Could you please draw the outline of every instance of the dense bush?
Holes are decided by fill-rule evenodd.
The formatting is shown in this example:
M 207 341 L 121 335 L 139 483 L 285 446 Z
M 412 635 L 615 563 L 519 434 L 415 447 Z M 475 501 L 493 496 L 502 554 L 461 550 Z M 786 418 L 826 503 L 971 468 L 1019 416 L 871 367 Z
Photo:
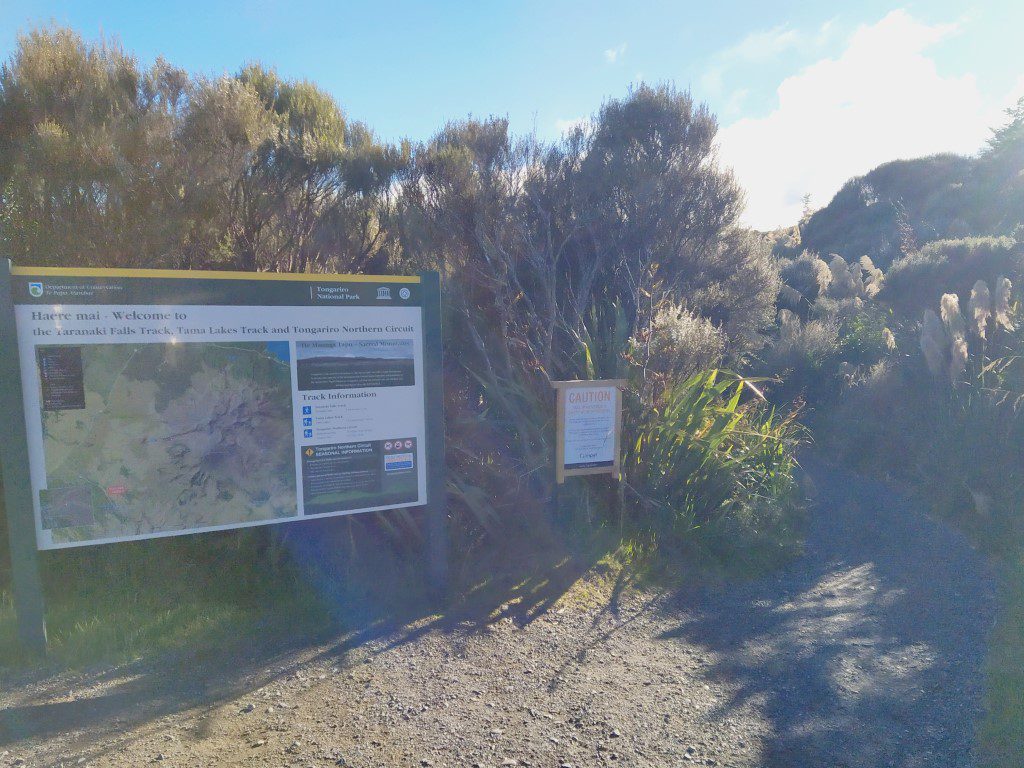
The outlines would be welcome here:
M 947 299 L 941 316 L 930 309 L 933 324 L 925 323 L 920 332 L 920 347 L 916 336 L 904 339 L 902 365 L 888 365 L 844 391 L 834 404 L 828 418 L 817 426 L 818 437 L 852 464 L 909 483 L 933 502 L 935 509 L 965 527 L 990 551 L 1007 554 L 1024 545 L 1024 517 L 1019 513 L 1024 505 L 1024 394 L 1024 334 L 1010 321 L 1011 330 L 987 317 L 985 338 L 979 337 L 977 326 L 959 312 L 959 303 Z
M 654 315 L 650 324 L 649 341 L 646 345 L 641 340 L 635 340 L 634 346 L 644 354 L 639 361 L 650 375 L 667 382 L 687 379 L 699 372 L 717 368 L 723 360 L 727 340 L 722 330 L 706 318 L 697 316 L 677 304 L 666 302 Z
M 896 261 L 888 271 L 879 299 L 890 304 L 904 315 L 917 316 L 926 308 L 936 306 L 942 294 L 953 293 L 963 296 L 968 295 L 975 280 L 982 279 L 993 285 L 999 276 L 1006 276 L 1018 285 L 1024 274 L 1024 245 L 1012 238 L 1004 237 L 973 237 L 954 240 L 940 240 L 929 243 L 918 251 Z
M 309 82 L 288 82 L 257 66 L 246 67 L 237 77 L 196 78 L 160 59 L 147 70 L 115 44 L 89 45 L 68 29 L 49 29 L 22 36 L 13 57 L 0 68 L 0 250 L 19 262 L 46 265 L 124 266 L 295 271 L 345 271 L 382 263 L 389 244 L 379 225 L 379 216 L 403 153 L 377 143 L 364 125 L 348 120 L 330 96 Z
M 641 86 L 624 99 L 606 102 L 589 127 L 550 147 L 510 137 L 505 120 L 453 122 L 426 145 L 414 147 L 391 220 L 406 268 L 434 267 L 442 271 L 451 319 L 448 328 L 450 386 L 471 396 L 452 403 L 450 441 L 461 494 L 472 494 L 474 519 L 487 503 L 539 510 L 552 491 L 553 401 L 551 380 L 625 376 L 637 366 L 636 395 L 640 415 L 671 377 L 684 375 L 761 344 L 760 333 L 770 321 L 779 280 L 766 242 L 737 228 L 740 194 L 733 178 L 713 162 L 714 117 L 684 92 Z M 510 492 L 508 478 L 521 479 Z M 485 475 L 503 478 L 497 485 Z
M 849 262 L 866 254 L 883 270 L 900 258 L 912 254 L 926 244 L 938 240 L 958 240 L 971 236 L 1012 234 L 1021 222 L 1024 194 L 1024 104 L 1024 98 L 1008 112 L 1009 121 L 995 130 L 987 148 L 976 158 L 948 154 L 884 163 L 863 176 L 850 179 L 825 207 L 804 218 L 798 235 L 783 231 L 776 236 L 776 254 L 791 257 L 795 246 L 822 254 L 839 254 Z
M 781 277 L 785 285 L 790 287 L 800 295 L 800 299 L 790 309 L 804 315 L 812 304 L 827 291 L 832 281 L 832 273 L 827 263 L 814 253 L 804 251 L 797 259 L 785 259 L 780 262 Z
M 742 193 L 731 173 L 716 163 L 716 117 L 684 91 L 643 85 L 602 105 L 588 125 L 552 144 L 510 136 L 505 119 L 453 121 L 428 142 L 392 147 L 377 141 L 367 127 L 349 119 L 330 96 L 310 82 L 286 80 L 256 63 L 221 79 L 196 78 L 160 60 L 148 69 L 115 44 L 90 45 L 67 29 L 46 29 L 23 36 L 13 57 L 0 68 L 0 253 L 24 264 L 212 268 L 310 273 L 439 270 L 443 280 L 448 467 L 457 535 L 475 536 L 543 513 L 552 491 L 553 379 L 629 377 L 632 415 L 647 424 L 660 396 L 682 378 L 759 348 L 774 316 L 780 278 L 766 240 L 739 227 Z M 412 517 L 398 512 L 377 520 L 400 541 L 416 536 Z
M 834 317 L 828 316 L 804 320 L 790 310 L 782 309 L 779 314 L 777 334 L 759 355 L 755 370 L 762 375 L 774 377 L 767 389 L 779 404 L 802 400 L 817 403 L 828 399 L 828 391 L 838 384 L 842 371 L 842 362 L 839 355 L 839 321 Z
M 848 181 L 826 207 L 814 212 L 801 229 L 802 247 L 821 254 L 839 254 L 849 262 L 866 254 L 880 267 L 885 268 L 904 253 L 907 247 L 941 237 L 959 237 L 977 230 L 963 219 L 972 210 L 964 187 L 970 178 L 975 162 L 969 158 L 946 154 L 910 160 L 900 160 L 883 164 L 865 175 Z

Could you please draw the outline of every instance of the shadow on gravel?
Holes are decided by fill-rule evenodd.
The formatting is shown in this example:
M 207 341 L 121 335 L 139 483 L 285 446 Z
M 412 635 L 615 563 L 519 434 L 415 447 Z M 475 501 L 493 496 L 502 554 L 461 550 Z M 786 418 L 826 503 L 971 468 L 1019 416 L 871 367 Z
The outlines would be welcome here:
M 952 529 L 934 522 L 882 484 L 867 481 L 809 458 L 803 464 L 818 491 L 805 556 L 769 579 L 693 598 L 680 598 L 690 619 L 661 638 L 684 638 L 708 648 L 716 662 L 708 673 L 735 692 L 713 715 L 720 718 L 747 704 L 755 706 L 773 729 L 774 737 L 766 746 L 765 763 L 773 768 L 833 766 L 973 766 L 973 731 L 981 701 L 981 668 L 987 635 L 994 613 L 993 581 L 980 556 Z
M 353 541 L 351 527 L 316 520 L 288 539 L 293 556 L 308 566 L 313 585 L 328 604 L 333 621 L 314 637 L 272 627 L 218 648 L 207 647 L 78 672 L 41 668 L 7 673 L 2 683 L 9 704 L 0 713 L 0 749 L 61 736 L 80 740 L 76 754 L 94 760 L 107 750 L 91 751 L 84 744 L 109 743 L 130 728 L 134 739 L 160 729 L 162 717 L 189 710 L 208 711 L 294 673 L 303 665 L 322 659 L 342 668 L 374 653 L 412 642 L 432 631 L 469 634 L 484 631 L 489 624 L 508 619 L 522 626 L 544 614 L 583 575 L 591 571 L 604 552 L 598 546 L 589 551 L 572 550 L 551 530 L 539 541 L 506 543 L 505 547 L 464 557 L 453 575 L 450 597 L 444 607 L 427 597 L 423 576 L 427 569 L 414 552 L 391 552 L 377 540 Z M 384 637 L 391 638 L 386 645 L 366 645 Z
M 375 643 L 369 652 L 376 655 L 414 643 L 429 633 L 442 632 L 458 640 L 485 631 L 499 622 L 508 621 L 522 628 L 546 614 L 580 579 L 594 574 L 607 575 L 600 561 L 619 541 L 597 539 L 580 545 L 579 532 L 567 537 L 556 528 L 547 528 L 536 539 L 509 541 L 464 558 L 457 574 L 452 575 L 452 587 L 445 605 L 439 607 L 422 598 L 402 601 L 401 593 L 409 587 L 389 580 L 363 583 L 364 589 L 354 600 L 352 592 L 339 602 L 340 623 L 349 629 L 338 643 L 325 647 L 317 657 L 343 664 L 351 653 L 365 649 L 373 641 L 386 638 L 386 643 Z M 622 569 L 609 594 L 602 594 L 603 604 L 594 622 L 605 614 L 617 615 L 621 596 L 628 580 L 627 569 Z
M 5 708 L 0 714 L 0 746 L 10 746 L 22 741 L 84 731 L 90 740 L 111 737 L 130 727 L 187 709 L 204 705 L 212 707 L 287 672 L 296 649 L 257 647 L 253 645 L 244 659 L 235 654 L 219 656 L 212 654 L 195 655 L 184 658 L 167 658 L 158 663 L 142 661 L 114 668 L 46 679 L 40 682 L 22 681 L 18 687 L 26 689 L 18 704 Z

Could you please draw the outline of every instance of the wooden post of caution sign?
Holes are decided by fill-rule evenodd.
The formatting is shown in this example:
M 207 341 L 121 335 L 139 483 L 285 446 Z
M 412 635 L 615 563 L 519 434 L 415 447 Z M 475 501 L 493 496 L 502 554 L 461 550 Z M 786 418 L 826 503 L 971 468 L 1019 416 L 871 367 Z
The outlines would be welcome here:
M 622 513 L 621 502 L 621 453 L 622 391 L 627 383 L 622 379 L 555 381 L 551 384 L 556 389 L 556 457 L 555 474 L 557 495 L 566 477 L 586 475 L 610 474 L 619 487 L 617 493 L 621 526 Z

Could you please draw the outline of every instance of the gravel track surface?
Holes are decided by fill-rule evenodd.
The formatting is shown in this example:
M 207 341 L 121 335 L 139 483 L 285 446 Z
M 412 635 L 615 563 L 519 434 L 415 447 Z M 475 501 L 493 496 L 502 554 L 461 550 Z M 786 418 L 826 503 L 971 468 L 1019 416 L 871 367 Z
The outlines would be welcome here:
M 384 633 L 369 630 L 318 645 L 248 658 L 191 658 L 3 682 L 0 700 L 0 765 L 333 766 L 762 766 L 775 768 L 865 766 L 974 766 L 973 731 L 981 701 L 981 665 L 994 613 L 993 580 L 982 560 L 957 533 L 927 517 L 887 488 L 809 459 L 804 463 L 817 491 L 805 555 L 763 581 L 657 596 L 618 588 L 591 610 L 540 596 L 561 594 L 580 574 L 562 563 L 537 585 L 537 599 L 512 601 L 487 619 L 427 618 Z

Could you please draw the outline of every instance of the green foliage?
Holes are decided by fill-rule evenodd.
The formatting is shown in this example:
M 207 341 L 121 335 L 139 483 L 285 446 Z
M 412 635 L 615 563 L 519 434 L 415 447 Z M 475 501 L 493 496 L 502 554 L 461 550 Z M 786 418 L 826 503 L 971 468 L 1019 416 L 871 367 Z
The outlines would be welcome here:
M 994 131 L 988 147 L 979 157 L 977 175 L 979 181 L 972 186 L 972 207 L 982 219 L 974 232 L 990 232 L 994 234 L 1011 233 L 1020 227 L 1024 205 L 1024 104 L 1023 97 L 1011 108 L 1007 110 L 1008 122 Z
M 452 402 L 451 459 L 497 505 L 513 502 L 498 489 L 514 478 L 528 508 L 549 497 L 553 412 L 552 380 L 622 376 L 637 342 L 647 345 L 654 316 L 667 301 L 708 327 L 734 355 L 758 343 L 758 334 L 770 320 L 779 278 L 764 241 L 738 230 L 739 192 L 732 177 L 714 164 L 715 119 L 685 92 L 642 86 L 624 99 L 606 102 L 588 129 L 552 146 L 512 139 L 504 120 L 452 122 L 429 143 L 415 148 L 393 219 L 407 268 L 437 267 L 444 273 L 450 317 L 447 339 L 454 354 L 448 372 L 448 386 L 467 395 Z M 651 387 L 639 387 L 644 407 L 650 407 Z
M 771 320 L 779 279 L 765 241 L 736 227 L 742 204 L 741 192 L 731 173 L 717 166 L 713 153 L 717 122 L 705 106 L 695 104 L 690 94 L 665 86 L 640 86 L 625 99 L 608 101 L 596 115 L 590 132 L 578 131 L 572 139 L 548 156 L 547 165 L 559 169 L 552 179 L 560 196 L 569 195 L 562 231 L 572 235 L 575 269 L 584 276 L 589 264 L 597 264 L 610 291 L 606 299 L 617 300 L 629 317 L 647 318 L 651 297 L 666 292 L 678 299 L 686 298 L 687 308 L 722 328 L 735 346 L 756 346 L 757 335 Z
M 723 331 L 706 318 L 696 316 L 678 304 L 667 301 L 654 315 L 648 329 L 642 329 L 634 341 L 630 356 L 634 363 L 643 367 L 646 380 L 658 392 L 679 379 L 686 379 L 698 372 L 716 368 L 722 364 L 725 353 L 726 339 Z
M 1024 549 L 1006 566 L 1002 575 L 1003 589 L 1001 613 L 990 638 L 990 648 L 985 668 L 986 713 L 978 730 L 983 749 L 983 764 L 987 768 L 1014 768 L 1019 765 L 1024 743 L 1024 686 Z
M 893 324 L 892 313 L 881 308 L 877 304 L 870 303 L 860 312 L 841 319 L 837 352 L 841 360 L 856 366 L 870 366 L 877 363 L 890 352 L 887 331 Z
M 839 388 L 842 378 L 843 363 L 839 338 L 840 324 L 834 317 L 811 318 L 804 322 L 797 316 L 787 317 L 780 311 L 782 319 L 778 333 L 759 354 L 751 365 L 758 374 L 772 379 L 766 388 L 775 403 L 788 403 L 803 400 L 815 405 L 829 400 Z
M 271 540 L 268 530 L 251 530 L 171 540 L 167 539 L 74 550 L 41 553 L 47 599 L 47 619 L 51 660 L 65 666 L 78 667 L 99 661 L 127 661 L 142 655 L 171 649 L 238 643 L 252 633 L 315 632 L 331 623 L 328 612 L 307 573 Z M 14 631 L 13 611 L 6 592 L 0 591 L 0 658 L 7 664 L 21 659 Z
M 223 151 L 258 135 L 257 126 L 225 131 L 225 122 L 246 111 L 245 94 L 235 91 L 236 105 L 220 98 L 217 112 L 180 130 L 200 84 L 161 60 L 144 73 L 135 60 L 113 45 L 89 46 L 67 29 L 36 31 L 22 38 L 14 58 L 0 69 L 0 171 L 4 194 L 0 202 L 0 247 L 10 256 L 23 262 L 55 264 L 174 266 L 193 244 L 208 250 L 214 243 L 203 239 L 219 215 L 212 193 L 218 182 L 238 171 L 235 154 Z M 186 163 L 186 155 L 205 156 L 206 163 Z
M 237 80 L 254 93 L 265 110 L 272 127 L 270 137 L 257 148 L 252 164 L 234 187 L 231 235 L 240 269 L 275 269 L 294 272 L 329 271 L 378 267 L 386 262 L 390 241 L 381 225 L 390 185 L 407 160 L 398 149 L 378 145 L 365 125 L 348 121 L 332 97 L 308 81 L 283 81 L 274 71 L 252 64 L 241 71 Z
M 24 263 L 50 265 L 128 266 L 313 271 L 343 268 L 354 271 L 387 261 L 390 245 L 380 224 L 381 210 L 393 177 L 406 160 L 400 151 L 377 144 L 365 126 L 347 121 L 334 100 L 310 83 L 285 81 L 254 64 L 234 78 L 197 79 L 159 59 L 148 71 L 115 44 L 89 45 L 69 29 L 51 28 L 23 36 L 13 57 L 0 70 L 0 252 Z
M 628 446 L 624 466 L 625 476 L 638 501 L 638 522 L 665 531 L 684 541 L 705 530 L 712 535 L 725 529 L 746 528 L 747 535 L 758 535 L 776 543 L 787 540 L 774 528 L 793 524 L 795 450 L 803 436 L 792 415 L 781 416 L 772 408 L 742 398 L 749 385 L 745 378 L 719 370 L 710 370 L 671 385 Z M 719 544 L 728 541 L 729 537 L 717 537 Z

